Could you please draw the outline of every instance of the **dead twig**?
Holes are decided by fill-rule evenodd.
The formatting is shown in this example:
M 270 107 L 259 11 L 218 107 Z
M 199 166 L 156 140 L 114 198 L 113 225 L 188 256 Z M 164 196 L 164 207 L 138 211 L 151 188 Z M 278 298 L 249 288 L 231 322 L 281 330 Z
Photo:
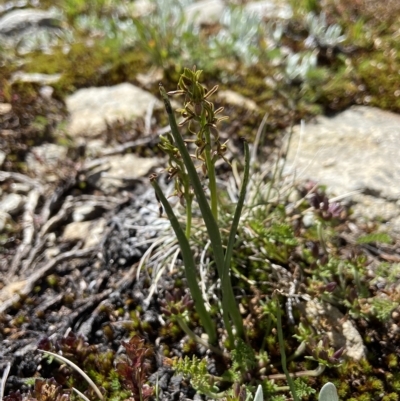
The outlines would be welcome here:
M 12 283 L 3 288 L 0 292 L 0 302 L 3 301 L 0 305 L 0 313 L 4 313 L 7 309 L 20 300 L 21 296 L 28 296 L 32 291 L 37 282 L 47 275 L 60 263 L 70 259 L 87 257 L 97 250 L 97 247 L 78 250 L 74 250 L 60 254 L 33 273 L 25 280 L 21 283 L 21 287 L 17 293 L 10 293 L 10 287 L 15 283 Z
M 36 189 L 32 189 L 29 194 L 27 200 L 25 204 L 25 208 L 22 220 L 23 230 L 23 238 L 22 242 L 19 246 L 16 254 L 14 257 L 7 275 L 7 281 L 11 282 L 13 277 L 20 266 L 21 262 L 31 250 L 34 236 L 35 235 L 34 212 L 37 206 L 40 196 L 40 192 Z
M 8 179 L 11 179 L 16 181 L 21 182 L 35 188 L 41 193 L 43 193 L 43 188 L 42 184 L 38 181 L 32 178 L 19 173 L 13 172 L 0 171 L 0 181 L 4 181 Z

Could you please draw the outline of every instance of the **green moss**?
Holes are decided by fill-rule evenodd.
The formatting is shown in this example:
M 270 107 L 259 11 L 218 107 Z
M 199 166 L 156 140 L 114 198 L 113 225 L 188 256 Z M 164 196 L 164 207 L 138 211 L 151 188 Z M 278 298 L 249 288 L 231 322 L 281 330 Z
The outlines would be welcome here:
M 329 110 L 342 110 L 354 103 L 359 91 L 356 78 L 350 68 L 342 67 L 338 71 L 330 72 L 328 78 L 322 84 L 320 87 L 316 86 L 310 89 L 310 91 L 315 91 L 315 102 L 324 106 Z
M 395 393 L 391 393 L 389 394 L 388 394 L 384 396 L 383 395 L 382 401 L 398 401 L 399 399 L 399 395 Z
M 386 357 L 388 367 L 392 369 L 398 368 L 398 356 L 396 354 L 392 353 L 388 355 L 387 358 Z
M 393 390 L 394 391 L 400 393 L 400 373 L 396 373 L 393 375 L 393 379 L 389 382 Z
M 62 77 L 54 86 L 58 94 L 70 93 L 80 87 L 110 85 L 128 81 L 133 81 L 139 72 L 144 72 L 146 68 L 143 59 L 143 55 L 132 49 L 121 50 L 119 42 L 108 39 L 101 41 L 96 41 L 90 46 L 82 41 L 72 44 L 68 52 L 65 52 L 62 47 L 55 48 L 52 54 L 36 53 L 30 55 L 25 67 L 27 72 L 32 72 L 50 74 L 62 73 Z
M 366 386 L 368 387 L 368 391 L 374 392 L 376 391 L 380 392 L 384 390 L 384 386 L 383 382 L 375 377 L 369 377 L 366 382 Z
M 400 68 L 400 51 L 399 46 L 394 44 L 393 41 L 388 41 L 384 47 L 391 46 L 390 48 L 381 49 L 376 51 L 372 54 L 368 54 L 355 60 L 355 67 L 360 78 L 365 86 L 365 92 L 364 101 L 370 105 L 378 107 L 395 112 L 400 112 L 400 92 L 398 89 L 398 72 Z

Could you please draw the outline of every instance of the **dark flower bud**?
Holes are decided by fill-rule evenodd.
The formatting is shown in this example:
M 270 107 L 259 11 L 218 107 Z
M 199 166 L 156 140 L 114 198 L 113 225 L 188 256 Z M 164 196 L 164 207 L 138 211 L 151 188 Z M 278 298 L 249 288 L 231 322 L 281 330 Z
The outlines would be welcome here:
M 339 217 L 343 210 L 343 207 L 338 202 L 334 202 L 329 205 L 328 211 L 331 215 L 333 217 Z
M 332 359 L 336 362 L 338 362 L 340 358 L 341 358 L 345 351 L 345 347 L 342 347 L 340 348 L 336 351 L 335 352 L 332 356 L 331 359 Z
M 167 308 L 161 307 L 160 309 L 162 313 L 163 313 L 167 316 L 171 316 L 172 314 Z
M 240 401 L 245 401 L 246 399 L 246 388 L 243 386 L 241 386 L 238 399 Z
M 329 207 L 329 201 L 327 197 L 325 196 L 324 196 L 321 203 L 323 204 L 319 206 L 321 207 L 321 209 L 325 211 L 327 211 Z
M 309 202 L 311 206 L 318 210 L 319 210 L 320 206 L 320 203 L 317 194 L 312 194 L 309 199 Z
M 165 298 L 167 302 L 172 302 L 174 299 L 172 295 L 171 296 L 170 292 L 166 291 L 165 294 Z
M 336 289 L 337 285 L 337 283 L 335 282 L 331 282 L 327 284 L 324 287 L 324 291 L 331 292 L 332 292 Z
M 187 309 L 189 309 L 193 308 L 194 304 L 194 302 L 195 301 L 191 300 L 189 301 L 188 301 L 186 305 Z
M 233 394 L 236 399 L 240 398 L 239 397 L 240 391 L 240 384 L 236 382 L 235 382 L 233 386 Z
M 319 247 L 317 243 L 315 242 L 310 242 L 308 245 L 309 249 L 310 248 L 312 256 L 315 258 L 318 258 L 319 254 Z

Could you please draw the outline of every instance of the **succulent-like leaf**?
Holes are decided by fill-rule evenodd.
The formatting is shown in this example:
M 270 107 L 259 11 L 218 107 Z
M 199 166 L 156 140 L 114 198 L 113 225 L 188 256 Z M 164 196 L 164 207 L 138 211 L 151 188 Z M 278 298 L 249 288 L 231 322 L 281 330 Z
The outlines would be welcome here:
M 327 382 L 322 388 L 319 394 L 318 400 L 321 401 L 339 401 L 339 400 L 336 388 L 334 384 L 330 382 Z

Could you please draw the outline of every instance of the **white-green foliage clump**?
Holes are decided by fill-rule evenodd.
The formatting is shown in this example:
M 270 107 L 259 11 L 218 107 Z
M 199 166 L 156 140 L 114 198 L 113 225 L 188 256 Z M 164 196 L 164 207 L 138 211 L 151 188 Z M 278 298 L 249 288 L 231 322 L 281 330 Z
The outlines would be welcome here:
M 309 36 L 305 42 L 308 47 L 315 47 L 317 46 L 331 48 L 336 46 L 346 40 L 346 35 L 342 35 L 342 28 L 338 24 L 328 25 L 325 13 L 317 15 L 313 13 L 309 13 L 306 18 L 306 22 L 307 28 L 309 32 Z
M 308 76 L 311 71 L 317 67 L 317 56 L 315 52 L 309 52 L 305 53 L 297 53 L 289 55 L 286 59 L 285 74 L 286 77 L 289 82 L 302 82 L 306 81 Z
M 218 33 L 209 39 L 209 45 L 211 49 L 215 51 L 215 55 L 225 54 L 236 57 L 243 61 L 247 66 L 258 62 L 260 55 L 260 42 L 265 33 L 265 25 L 259 15 L 253 13 L 249 13 L 238 7 L 233 7 L 226 10 L 222 15 L 220 19 L 220 23 L 222 27 Z

